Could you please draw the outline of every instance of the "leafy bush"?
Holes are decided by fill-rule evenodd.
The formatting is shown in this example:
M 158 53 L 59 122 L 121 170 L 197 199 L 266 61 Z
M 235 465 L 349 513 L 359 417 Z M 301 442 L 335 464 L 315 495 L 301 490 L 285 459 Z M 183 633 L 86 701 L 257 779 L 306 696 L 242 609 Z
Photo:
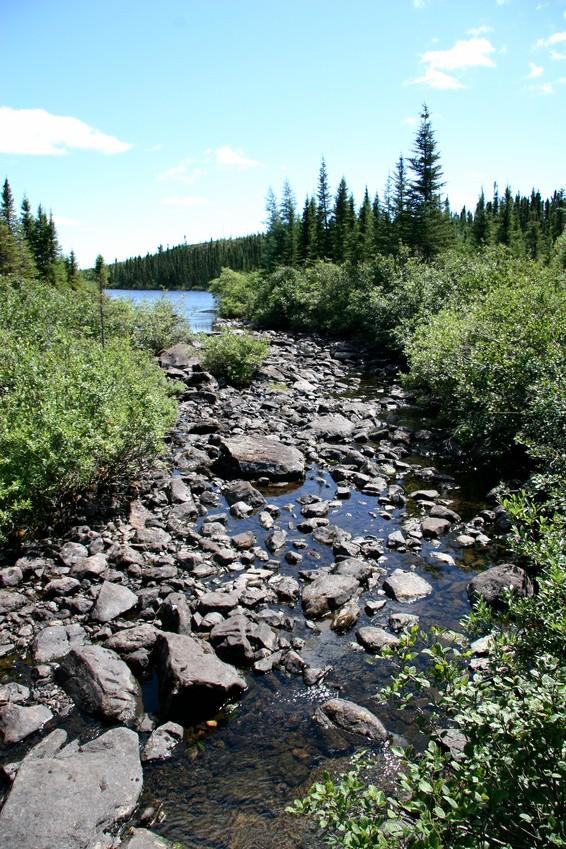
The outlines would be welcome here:
M 402 670 L 380 697 L 401 697 L 402 705 L 412 704 L 428 718 L 430 727 L 449 725 L 464 735 L 466 745 L 459 759 L 442 750 L 432 739 L 423 753 L 397 750 L 401 771 L 396 796 L 388 797 L 363 776 L 368 763 L 360 757 L 350 772 L 337 781 L 329 779 L 312 787 L 305 799 L 295 802 L 293 812 L 315 814 L 324 830 L 328 845 L 374 849 L 543 849 L 566 846 L 566 822 L 563 817 L 566 780 L 566 580 L 565 515 L 538 503 L 531 496 L 521 492 L 506 504 L 516 521 L 515 552 L 538 576 L 538 594 L 528 599 L 510 595 L 506 618 L 497 620 L 484 604 L 470 618 L 470 627 L 491 629 L 492 641 L 487 665 L 474 670 L 469 665 L 470 653 L 435 642 L 421 652 L 430 662 L 424 672 L 417 669 L 417 640 L 430 638 L 416 627 L 403 638 L 399 655 Z
M 254 272 L 238 272 L 228 268 L 222 268 L 220 275 L 209 283 L 208 289 L 219 298 L 219 316 L 226 318 L 235 318 L 248 319 L 252 313 L 257 291 L 258 274 Z
M 44 282 L 18 277 L 0 277 L 0 297 L 2 301 L 2 311 L 0 315 L 0 329 L 21 331 L 49 343 L 60 331 L 81 338 L 88 338 L 98 341 L 102 339 L 102 330 L 99 295 L 85 287 L 77 290 L 58 289 Z M 152 304 L 135 304 L 131 301 L 114 299 L 103 296 L 102 319 L 105 339 L 128 338 L 134 346 L 154 353 L 179 341 L 185 341 L 190 338 L 190 330 L 187 322 L 176 314 L 171 304 L 164 298 Z
M 248 333 L 237 333 L 224 329 L 220 334 L 208 336 L 205 342 L 205 352 L 204 365 L 218 378 L 223 379 L 237 387 L 246 386 L 251 382 L 258 368 L 265 358 L 269 347 L 267 341 L 259 339 Z
M 169 383 L 149 354 L 134 347 L 134 343 L 152 350 L 161 346 L 163 338 L 176 338 L 177 329 L 170 324 L 170 311 L 139 311 L 119 302 L 108 303 L 105 348 L 100 343 L 100 323 L 97 300 L 88 291 L 60 291 L 42 283 L 25 280 L 0 278 L 0 296 L 3 300 L 0 333 L 3 355 L 0 365 L 0 537 L 6 538 L 16 531 L 33 530 L 56 517 L 83 495 L 93 493 L 101 486 L 124 484 L 142 463 L 159 451 L 162 439 L 176 417 Z
M 541 280 L 503 283 L 472 302 L 466 310 L 445 309 L 419 325 L 407 348 L 411 383 L 438 399 L 445 419 L 455 427 L 457 435 L 464 444 L 496 454 L 508 451 L 519 438 L 522 431 L 540 440 L 557 438 L 564 427 L 564 414 L 557 434 L 545 419 L 554 408 L 548 396 L 540 403 L 540 390 L 558 379 L 562 386 L 566 375 L 566 291 L 552 280 L 544 279 L 541 272 Z

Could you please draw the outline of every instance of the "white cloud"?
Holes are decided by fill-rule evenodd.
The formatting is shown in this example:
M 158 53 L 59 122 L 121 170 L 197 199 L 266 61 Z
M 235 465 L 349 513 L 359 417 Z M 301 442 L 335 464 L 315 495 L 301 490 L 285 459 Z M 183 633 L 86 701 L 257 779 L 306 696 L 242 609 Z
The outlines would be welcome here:
M 423 75 L 411 81 L 412 84 L 424 84 L 436 89 L 458 89 L 465 88 L 464 84 L 455 76 L 447 71 L 457 71 L 473 67 L 495 67 L 495 63 L 489 54 L 495 53 L 495 48 L 488 39 L 484 38 L 473 37 L 466 40 L 459 40 L 450 49 L 428 51 L 421 55 L 421 63 L 425 65 L 425 71 Z
M 412 127 L 417 125 L 417 119 L 416 117 L 408 116 L 403 119 L 402 123 L 405 125 L 410 126 Z
M 467 30 L 467 34 L 468 34 L 474 37 L 478 37 L 484 34 L 488 33 L 493 32 L 493 27 L 486 25 L 479 25 L 481 26 L 471 28 Z
M 79 119 L 69 116 L 54 115 L 43 109 L 19 109 L 3 106 L 0 110 L 0 152 L 15 154 L 36 155 L 65 155 L 70 149 L 90 150 L 109 155 L 122 153 L 130 149 L 131 145 L 121 141 L 90 126 Z
M 243 170 L 256 167 L 261 163 L 248 157 L 241 150 L 237 151 L 227 145 L 219 146 L 214 152 L 216 161 L 218 165 L 238 167 Z
M 206 205 L 208 201 L 206 198 L 198 196 L 171 196 L 167 197 L 161 198 L 160 202 L 162 206 L 183 207 L 197 207 Z
M 191 167 L 194 161 L 189 157 L 176 165 L 158 174 L 156 177 L 157 182 L 171 181 L 187 185 L 191 185 L 200 177 L 206 175 L 206 169 L 199 167 Z
M 505 5 L 508 3 L 512 1 L 510 0 L 496 0 L 496 5 L 501 6 Z
M 529 86 L 529 90 L 537 92 L 546 95 L 552 95 L 556 93 L 556 89 L 557 87 L 566 85 L 566 77 L 561 77 L 551 82 L 540 83 Z
M 430 67 L 425 70 L 423 75 L 412 80 L 410 84 L 423 84 L 428 85 L 432 88 L 437 89 L 461 89 L 466 87 L 452 75 L 451 75 Z
M 414 9 L 421 9 L 426 7 L 428 0 L 412 0 L 413 4 Z
M 544 71 L 544 68 L 535 64 L 534 62 L 529 62 L 529 68 L 530 68 L 528 76 L 529 79 L 536 78 L 542 75 Z
M 556 32 L 547 38 L 539 38 L 535 44 L 535 48 L 542 49 L 546 49 L 550 51 L 550 56 L 553 60 L 558 61 L 566 60 L 566 51 L 555 48 L 558 46 L 566 45 L 566 32 L 560 31 L 561 32 Z
M 471 38 L 467 40 L 459 40 L 453 47 L 446 50 L 428 51 L 422 55 L 421 61 L 433 68 L 445 70 L 456 70 L 471 67 L 481 66 L 486 67 L 494 67 L 495 63 L 488 55 L 495 52 L 495 48 L 487 38 Z
M 546 39 L 542 38 L 538 39 L 535 46 L 538 48 L 548 48 L 553 46 L 559 44 L 566 42 L 566 32 L 556 32 Z

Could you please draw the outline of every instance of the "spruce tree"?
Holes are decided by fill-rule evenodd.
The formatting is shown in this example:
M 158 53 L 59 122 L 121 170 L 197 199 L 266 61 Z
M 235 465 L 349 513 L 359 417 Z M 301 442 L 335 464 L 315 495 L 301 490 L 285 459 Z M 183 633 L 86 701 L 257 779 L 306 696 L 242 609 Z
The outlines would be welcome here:
M 282 230 L 281 247 L 282 251 L 281 260 L 285 265 L 296 266 L 298 259 L 298 226 L 296 210 L 296 200 L 288 180 L 286 180 L 283 187 L 280 209 L 280 217 Z
M 16 219 L 14 209 L 14 202 L 12 192 L 7 178 L 6 178 L 3 185 L 1 198 L 0 213 L 1 217 L 8 227 L 11 232 L 15 235 Z
M 486 208 L 484 191 L 482 187 L 480 197 L 476 206 L 473 222 L 472 231 L 473 240 L 476 246 L 481 247 L 489 243 L 489 223 Z
M 411 223 L 409 205 L 409 189 L 405 166 L 404 157 L 401 155 L 398 160 L 393 177 L 393 190 L 391 206 L 392 208 L 392 230 L 395 242 L 398 243 L 393 247 L 397 248 L 399 244 L 408 244 L 411 236 Z
M 299 259 L 304 266 L 310 264 L 316 259 L 317 253 L 317 229 L 316 206 L 314 198 L 306 197 L 301 220 L 298 245 Z
M 349 241 L 351 234 L 351 225 L 348 204 L 348 191 L 346 181 L 344 177 L 342 177 L 336 193 L 330 228 L 331 240 L 331 250 L 330 257 L 334 262 L 341 263 L 348 259 L 349 249 Z
M 269 271 L 274 270 L 278 265 L 282 263 L 283 249 L 283 228 L 277 199 L 271 187 L 270 186 L 266 200 L 266 207 L 267 217 L 266 222 L 267 228 L 263 261 L 265 268 Z
M 318 258 L 327 259 L 331 257 L 330 222 L 331 220 L 331 196 L 329 187 L 327 170 L 325 161 L 323 156 L 320 167 L 317 194 L 317 254 Z
M 413 155 L 409 160 L 413 175 L 410 185 L 410 209 L 412 229 L 412 242 L 417 251 L 427 258 L 434 256 L 444 247 L 448 239 L 448 230 L 446 220 L 442 210 L 440 191 L 443 185 L 440 158 L 431 124 L 428 108 L 424 103 L 420 124 L 415 141 Z
M 375 248 L 374 239 L 375 239 L 374 216 L 374 211 L 369 196 L 368 190 L 366 185 L 363 201 L 359 211 L 358 220 L 355 259 L 358 262 L 367 262 L 372 258 Z M 379 211 L 379 201 L 377 207 Z

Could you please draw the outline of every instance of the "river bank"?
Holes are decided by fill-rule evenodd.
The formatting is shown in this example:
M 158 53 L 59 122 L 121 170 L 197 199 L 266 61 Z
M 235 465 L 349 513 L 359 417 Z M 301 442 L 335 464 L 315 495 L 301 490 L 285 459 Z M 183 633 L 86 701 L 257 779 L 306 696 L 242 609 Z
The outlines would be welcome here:
M 1 571 L 0 646 L 4 662 L 0 698 L 3 703 L 5 805 L 0 816 L 0 834 L 15 835 L 11 812 L 18 801 L 36 800 L 37 822 L 18 832 L 18 846 L 37 846 L 36 830 L 46 834 L 42 847 L 62 849 L 42 819 L 52 811 L 54 787 L 39 788 L 35 771 L 43 760 L 51 769 L 73 757 L 79 788 L 89 750 L 57 755 L 63 731 L 83 742 L 99 738 L 108 725 L 129 726 L 106 744 L 117 785 L 98 813 L 96 828 L 68 846 L 95 846 L 96 829 L 116 833 L 116 823 L 128 818 L 188 847 L 289 849 L 300 844 L 284 808 L 322 766 L 347 756 L 371 737 L 366 723 L 362 736 L 334 726 L 323 706 L 338 696 L 375 712 L 385 731 L 372 737 L 385 769 L 384 738 L 397 733 L 414 739 L 414 730 L 392 714 L 376 710 L 371 697 L 389 675 L 389 665 L 378 653 L 412 619 L 453 628 L 469 609 L 466 588 L 474 573 L 497 558 L 496 531 L 505 529 L 505 516 L 477 500 L 471 480 L 445 469 L 437 456 L 444 437 L 423 423 L 386 363 L 368 359 L 361 350 L 311 337 L 269 333 L 270 355 L 250 390 L 223 389 L 198 364 L 198 352 L 177 347 L 161 356 L 162 367 L 185 385 L 164 465 L 145 475 L 129 508 L 101 522 L 77 525 L 61 539 L 43 539 Z M 93 801 L 83 790 L 53 829 L 80 814 Z M 45 757 L 32 756 L 16 766 L 38 740 Z M 186 668 L 198 670 L 188 681 Z

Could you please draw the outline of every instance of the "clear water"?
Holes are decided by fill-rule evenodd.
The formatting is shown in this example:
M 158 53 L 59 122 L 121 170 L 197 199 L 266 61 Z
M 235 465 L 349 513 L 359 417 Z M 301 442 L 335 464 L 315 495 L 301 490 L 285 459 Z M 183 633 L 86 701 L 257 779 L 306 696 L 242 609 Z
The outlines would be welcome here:
M 128 299 L 136 303 L 144 302 L 153 303 L 161 299 L 166 299 L 172 304 L 176 312 L 187 320 L 192 330 L 196 332 L 208 333 L 212 330 L 217 314 L 217 298 L 211 293 L 204 290 L 137 290 L 109 289 L 105 293 L 113 298 Z

